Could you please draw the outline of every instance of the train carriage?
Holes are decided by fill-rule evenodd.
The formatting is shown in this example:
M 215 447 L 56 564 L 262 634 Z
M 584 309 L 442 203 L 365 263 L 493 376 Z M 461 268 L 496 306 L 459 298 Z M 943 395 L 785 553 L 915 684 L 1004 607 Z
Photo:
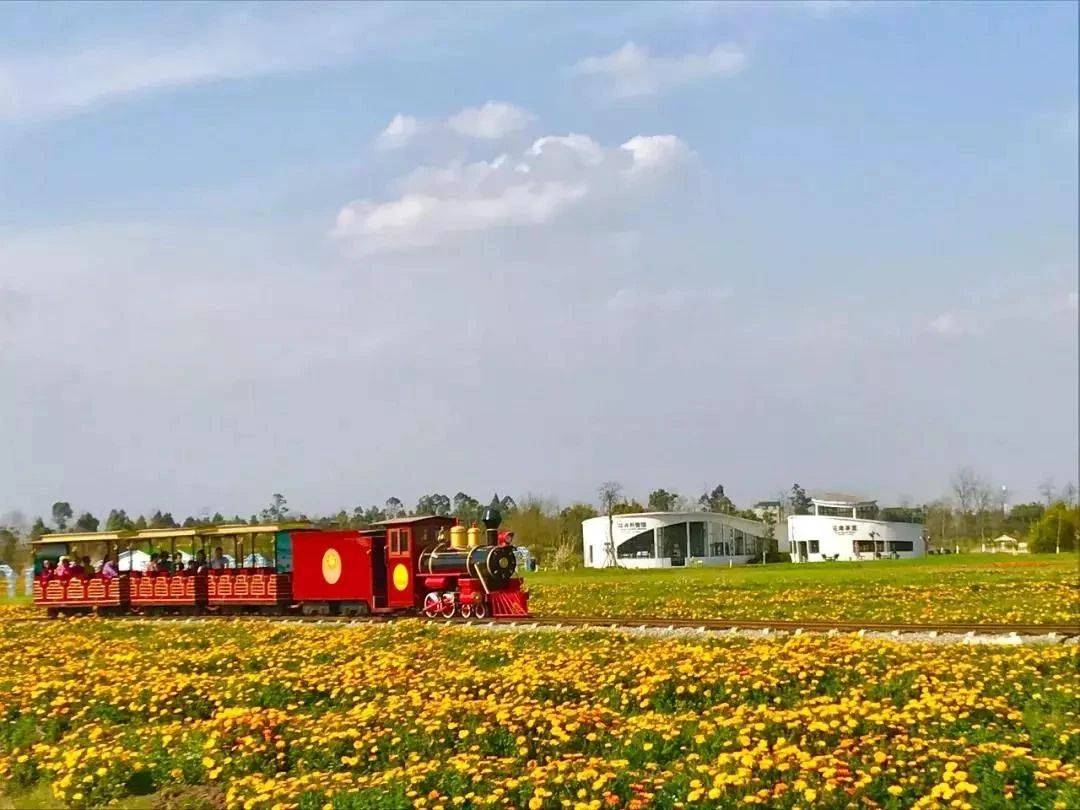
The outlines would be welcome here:
M 519 617 L 527 615 L 527 594 L 516 577 L 512 533 L 498 531 L 500 516 L 491 508 L 484 514 L 484 528 L 460 526 L 455 519 L 443 516 L 416 516 L 387 520 L 362 529 L 320 530 L 307 523 L 164 528 L 132 531 L 48 535 L 35 543 L 35 604 L 56 613 L 102 610 L 150 613 L 253 612 L 364 615 L 378 613 L 422 612 L 429 616 Z M 74 547 L 104 550 L 104 559 L 115 560 L 115 552 L 124 549 L 119 574 L 106 577 L 91 571 L 57 577 L 44 570 L 45 561 L 71 554 Z
M 55 564 L 63 557 L 79 558 L 96 554 L 108 556 L 135 533 L 128 531 L 86 532 L 46 535 L 33 542 L 34 563 L 33 601 L 36 606 L 44 608 L 52 614 L 86 612 L 121 612 L 130 608 L 130 582 L 127 577 L 104 578 L 85 571 L 86 576 L 61 579 L 42 576 L 46 562 Z
M 208 591 L 207 604 L 211 609 L 230 610 L 241 610 L 252 607 L 271 612 L 281 612 L 293 604 L 291 542 L 291 535 L 315 531 L 309 523 L 291 522 L 256 526 L 228 525 L 209 527 L 201 533 L 207 548 L 228 547 L 233 551 L 233 567 L 209 570 L 207 578 Z M 256 541 L 259 536 L 269 536 L 272 547 L 272 556 L 263 566 L 256 551 Z M 249 556 L 245 556 L 245 549 L 250 549 Z

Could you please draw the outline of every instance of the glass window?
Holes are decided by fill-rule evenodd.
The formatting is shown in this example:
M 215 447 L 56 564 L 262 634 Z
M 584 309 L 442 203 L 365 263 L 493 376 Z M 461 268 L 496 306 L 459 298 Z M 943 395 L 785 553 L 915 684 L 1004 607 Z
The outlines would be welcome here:
M 809 553 L 819 553 L 819 540 L 809 540 Z
M 620 558 L 630 558 L 653 557 L 654 553 L 654 540 L 652 530 L 640 533 L 629 539 L 619 544 L 617 548 L 617 556 Z
M 914 550 L 914 545 L 913 541 L 893 541 L 889 544 L 891 550 L 898 551 L 904 551 L 909 552 Z

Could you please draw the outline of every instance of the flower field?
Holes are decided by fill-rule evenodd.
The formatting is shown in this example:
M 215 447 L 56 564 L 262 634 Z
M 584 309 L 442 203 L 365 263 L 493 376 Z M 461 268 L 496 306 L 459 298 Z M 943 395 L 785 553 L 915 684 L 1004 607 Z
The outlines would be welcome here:
M 570 615 L 620 617 L 865 620 L 895 622 L 1069 623 L 1080 613 L 1080 579 L 1077 556 L 1069 553 L 1059 557 L 1037 556 L 1003 560 L 991 555 L 943 556 L 911 560 L 826 563 L 664 570 L 580 570 L 571 574 L 549 573 L 528 576 L 533 595 L 530 608 L 539 615 Z
M 291 808 L 616 807 L 793 806 L 938 807 L 1080 807 L 1080 727 L 1077 646 L 980 647 L 906 644 L 848 636 L 796 636 L 785 638 L 645 636 L 607 632 L 498 631 L 406 621 L 385 625 L 322 626 L 238 621 L 141 623 L 77 620 L 42 624 L 0 623 L 0 779 L 13 803 L 49 788 L 52 802 L 78 807 L 131 803 L 134 795 L 178 807 Z

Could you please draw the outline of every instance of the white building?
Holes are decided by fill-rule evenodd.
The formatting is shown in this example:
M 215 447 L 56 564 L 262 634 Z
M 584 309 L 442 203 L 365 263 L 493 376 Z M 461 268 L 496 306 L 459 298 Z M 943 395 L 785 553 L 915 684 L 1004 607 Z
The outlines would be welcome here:
M 764 523 L 724 514 L 701 512 L 651 512 L 615 515 L 611 520 L 611 536 L 609 544 L 609 517 L 603 516 L 583 520 L 584 560 L 586 567 L 666 568 L 675 566 L 743 564 L 761 553 L 762 541 L 767 531 Z M 773 528 L 782 552 L 786 542 L 786 528 L 782 522 Z M 613 546 L 615 559 L 610 559 Z
M 831 560 L 870 560 L 882 558 L 907 558 L 924 556 L 926 551 L 922 524 L 879 521 L 871 518 L 878 513 L 876 501 L 838 493 L 824 493 L 811 499 L 812 513 L 807 515 L 790 515 L 787 519 L 787 549 L 793 562 L 809 562 Z

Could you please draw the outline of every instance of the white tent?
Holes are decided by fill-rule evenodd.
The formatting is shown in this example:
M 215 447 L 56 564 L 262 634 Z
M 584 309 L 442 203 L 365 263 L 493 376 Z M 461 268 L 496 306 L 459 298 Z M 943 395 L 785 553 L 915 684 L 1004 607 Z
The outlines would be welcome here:
M 146 566 L 150 559 L 150 555 L 147 552 L 140 549 L 131 549 L 120 553 L 118 556 L 118 570 L 122 572 L 133 571 L 141 572 L 145 570 Z M 192 558 L 191 554 L 179 549 L 177 551 L 185 565 Z M 155 556 L 161 551 L 155 550 Z
M 134 549 L 121 552 L 118 556 L 118 570 L 122 572 L 133 571 L 141 572 L 145 570 L 147 564 L 150 559 L 150 555 L 146 552 L 138 549 Z

